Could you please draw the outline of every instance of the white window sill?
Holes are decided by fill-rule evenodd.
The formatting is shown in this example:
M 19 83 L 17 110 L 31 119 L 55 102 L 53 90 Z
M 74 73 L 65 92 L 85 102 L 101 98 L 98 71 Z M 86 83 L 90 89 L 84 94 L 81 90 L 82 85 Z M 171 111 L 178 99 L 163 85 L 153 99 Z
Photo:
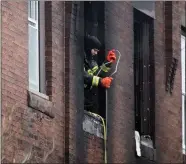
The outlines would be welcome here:
M 182 153 L 186 155 L 186 153 L 185 146 L 182 146 Z
M 44 99 L 49 100 L 49 96 L 48 96 L 45 94 L 39 92 L 31 89 L 29 87 L 28 91 Z

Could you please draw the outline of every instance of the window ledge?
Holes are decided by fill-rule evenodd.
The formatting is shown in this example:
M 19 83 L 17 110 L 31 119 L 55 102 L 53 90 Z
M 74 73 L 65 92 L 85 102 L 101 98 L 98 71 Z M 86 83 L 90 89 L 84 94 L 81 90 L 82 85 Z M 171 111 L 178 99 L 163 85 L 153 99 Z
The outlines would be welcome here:
M 103 124 L 101 119 L 93 114 L 89 113 L 88 111 L 84 111 L 83 129 L 85 131 L 98 137 L 103 139 L 104 137 Z
M 186 154 L 185 146 L 182 146 L 182 152 L 185 156 Z
M 141 140 L 140 144 L 141 150 L 141 156 L 149 160 L 154 161 L 156 160 L 156 148 L 155 150 L 153 146 L 153 142 L 149 137 L 143 136 L 141 136 L 141 137 L 140 141 Z
M 141 151 L 142 157 L 144 157 L 152 161 L 156 161 L 156 149 L 152 148 L 154 147 L 148 146 L 148 144 L 142 144 L 141 142 Z
M 28 106 L 43 113 L 51 118 L 54 118 L 53 107 L 53 105 L 51 101 L 50 102 L 48 96 L 45 95 L 34 91 L 30 91 L 29 89 L 28 94 Z
M 155 161 L 156 159 L 156 150 L 153 145 L 153 142 L 150 136 L 142 135 L 140 136 L 139 132 L 137 131 L 135 131 L 136 148 L 136 154 L 138 157 L 147 159 L 151 161 Z
M 46 95 L 37 91 L 30 89 L 29 88 L 28 92 L 32 93 L 44 99 L 49 100 L 49 96 Z

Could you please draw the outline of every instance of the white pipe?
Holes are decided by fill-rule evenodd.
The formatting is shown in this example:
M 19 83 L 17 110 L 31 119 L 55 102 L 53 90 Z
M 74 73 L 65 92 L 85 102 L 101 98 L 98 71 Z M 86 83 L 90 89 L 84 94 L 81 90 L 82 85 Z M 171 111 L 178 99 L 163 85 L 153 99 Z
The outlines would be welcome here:
M 105 142 L 106 144 L 105 148 L 106 146 L 106 158 L 107 160 L 106 161 L 108 162 L 108 158 L 107 151 L 108 153 L 107 149 L 108 145 L 107 147 L 107 141 L 108 127 L 108 122 L 107 124 L 108 118 L 108 104 L 107 99 L 108 101 L 108 97 L 107 88 L 106 91 L 106 135 L 105 133 L 106 138 L 105 136 L 106 140 Z

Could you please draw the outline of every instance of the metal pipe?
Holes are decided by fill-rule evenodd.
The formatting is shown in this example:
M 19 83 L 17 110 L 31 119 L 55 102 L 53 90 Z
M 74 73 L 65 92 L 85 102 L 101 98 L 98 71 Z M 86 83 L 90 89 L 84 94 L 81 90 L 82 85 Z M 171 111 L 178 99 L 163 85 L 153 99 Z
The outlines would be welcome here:
M 105 149 L 105 154 L 106 162 L 104 163 L 107 163 L 108 156 L 107 155 L 107 146 L 108 148 L 107 144 L 107 140 L 108 128 L 108 100 L 107 102 L 108 98 L 107 88 L 106 91 L 106 106 L 105 104 L 106 108 L 106 126 L 105 124 L 106 128 L 106 132 L 105 137 L 106 138 L 105 141 L 106 139 L 105 143 L 106 143 L 105 148 L 106 150 Z

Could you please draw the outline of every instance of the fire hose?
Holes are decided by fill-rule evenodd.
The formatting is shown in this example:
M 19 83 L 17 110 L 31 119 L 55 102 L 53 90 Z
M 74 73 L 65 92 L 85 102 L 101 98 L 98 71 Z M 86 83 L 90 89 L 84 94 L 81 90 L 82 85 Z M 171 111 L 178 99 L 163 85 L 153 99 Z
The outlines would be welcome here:
M 104 132 L 104 150 L 105 148 L 104 158 L 105 164 L 107 163 L 107 138 L 108 126 L 107 128 L 108 123 L 107 118 L 108 120 L 108 99 L 107 88 L 106 90 L 106 122 L 105 124 L 104 118 L 99 115 L 95 113 L 89 112 L 90 113 L 91 113 L 96 116 L 100 118 L 102 121 Z M 119 63 L 121 55 L 120 51 L 118 50 L 112 50 L 115 51 L 118 53 L 118 59 L 116 64 L 115 71 L 108 77 L 112 77 L 115 73 L 117 73 Z M 101 69 L 100 69 L 97 74 L 97 77 L 101 71 Z M 106 63 L 104 64 L 106 65 L 110 63 L 112 62 L 108 62 Z

